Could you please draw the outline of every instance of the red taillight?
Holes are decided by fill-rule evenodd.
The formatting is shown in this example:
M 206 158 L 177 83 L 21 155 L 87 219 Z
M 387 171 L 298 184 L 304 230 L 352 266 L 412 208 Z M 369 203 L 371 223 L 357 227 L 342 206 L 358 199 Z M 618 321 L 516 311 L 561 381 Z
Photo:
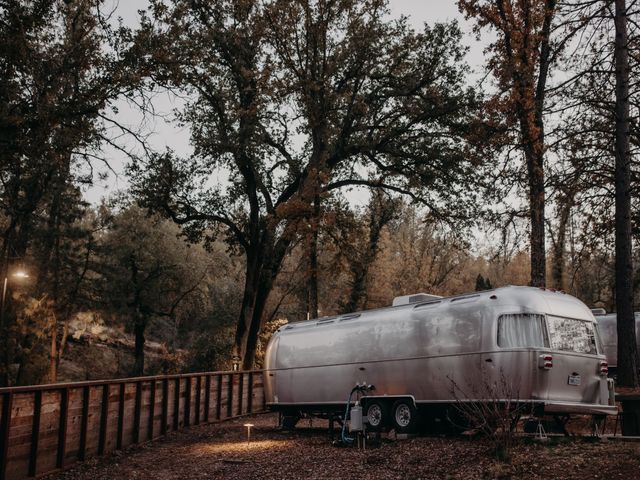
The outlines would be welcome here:
M 553 366 L 553 359 L 552 355 L 548 354 L 541 354 L 539 358 L 539 368 L 547 370 L 551 369 Z
M 599 374 L 602 376 L 607 376 L 608 374 L 608 363 L 605 361 L 601 361 L 600 363 Z

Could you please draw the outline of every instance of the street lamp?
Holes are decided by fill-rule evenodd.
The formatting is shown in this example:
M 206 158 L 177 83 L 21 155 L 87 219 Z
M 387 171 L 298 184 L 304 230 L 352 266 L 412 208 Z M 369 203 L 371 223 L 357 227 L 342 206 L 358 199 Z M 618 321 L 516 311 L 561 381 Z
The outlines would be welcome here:
M 3 279 L 2 295 L 0 305 L 0 330 L 4 328 L 4 316 L 6 295 L 8 283 L 8 275 L 5 271 L 4 281 Z M 3 363 L 5 363 L 7 359 L 8 335 L 4 335 L 4 339 L 2 347 L 4 351 L 2 358 Z M 30 276 L 23 270 L 19 270 L 10 275 L 17 278 L 27 278 Z M 7 382 L 8 375 L 8 371 L 3 371 L 1 378 L 3 382 Z
M 6 294 L 8 283 L 8 275 L 5 275 L 3 283 L 2 297 L 0 305 L 0 329 L 4 324 L 4 314 L 5 306 Z M 23 270 L 19 270 L 10 275 L 13 277 L 23 279 L 29 277 L 28 273 Z

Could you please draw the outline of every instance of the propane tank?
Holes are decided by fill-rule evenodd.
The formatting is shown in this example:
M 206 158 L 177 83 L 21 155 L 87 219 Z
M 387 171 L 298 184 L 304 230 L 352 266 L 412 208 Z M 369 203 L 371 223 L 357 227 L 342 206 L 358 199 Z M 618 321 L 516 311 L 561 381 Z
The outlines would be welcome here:
M 610 405 L 615 405 L 615 383 L 613 379 L 609 378 L 607 380 L 607 384 L 609 396 L 608 403 Z
M 358 403 L 351 408 L 350 413 L 349 432 L 359 432 L 363 430 L 363 413 L 362 408 Z

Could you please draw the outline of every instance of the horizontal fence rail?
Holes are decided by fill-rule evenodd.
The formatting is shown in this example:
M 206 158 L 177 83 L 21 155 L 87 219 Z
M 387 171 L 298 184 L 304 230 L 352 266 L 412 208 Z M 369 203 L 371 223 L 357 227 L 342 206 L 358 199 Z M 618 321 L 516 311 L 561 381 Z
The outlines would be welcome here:
M 67 383 L 22 387 L 0 388 L 0 480 L 14 480 L 38 476 L 67 467 L 78 461 L 162 436 L 171 431 L 198 424 L 219 421 L 265 410 L 263 375 L 261 371 L 242 371 L 238 372 L 217 372 L 156 376 L 111 380 Z

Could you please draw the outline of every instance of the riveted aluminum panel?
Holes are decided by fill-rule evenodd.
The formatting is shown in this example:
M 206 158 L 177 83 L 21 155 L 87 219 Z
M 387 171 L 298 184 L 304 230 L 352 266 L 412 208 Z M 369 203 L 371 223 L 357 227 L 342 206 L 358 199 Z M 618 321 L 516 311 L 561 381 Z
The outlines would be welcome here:
M 273 337 L 266 351 L 266 385 L 267 403 L 271 405 L 316 405 L 345 403 L 351 389 L 357 381 L 376 385 L 375 395 L 412 395 L 418 403 L 452 402 L 464 394 L 471 400 L 496 395 L 496 386 L 512 398 L 549 405 L 557 403 L 576 411 L 609 410 L 606 380 L 597 373 L 603 354 L 589 355 L 553 350 L 549 347 L 501 348 L 497 346 L 497 322 L 501 314 L 531 313 L 564 317 L 594 323 L 593 314 L 582 302 L 566 294 L 528 287 L 505 287 L 499 289 L 420 303 L 360 312 L 356 315 L 299 322 L 282 327 Z M 553 369 L 545 370 L 539 368 L 539 356 L 547 353 L 553 356 Z M 580 374 L 580 385 L 568 385 L 568 377 L 574 373 Z

